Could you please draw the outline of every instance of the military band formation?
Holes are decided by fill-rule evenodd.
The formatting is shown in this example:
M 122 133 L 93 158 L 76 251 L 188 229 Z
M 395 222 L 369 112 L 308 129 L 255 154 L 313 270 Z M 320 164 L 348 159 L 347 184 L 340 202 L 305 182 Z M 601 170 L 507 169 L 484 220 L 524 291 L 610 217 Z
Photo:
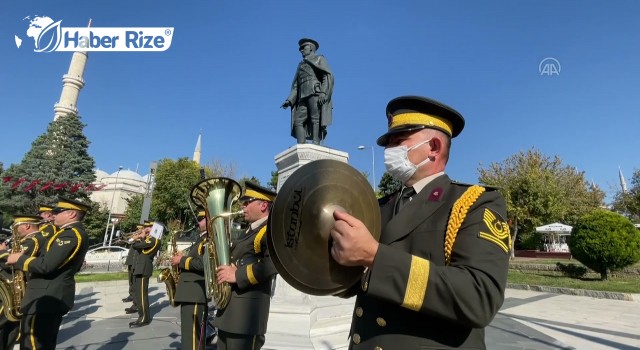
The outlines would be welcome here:
M 403 96 L 389 101 L 386 111 L 387 132 L 376 140 L 383 149 L 387 172 L 403 185 L 399 191 L 379 199 L 379 206 L 371 209 L 379 218 L 380 232 L 373 232 L 347 208 L 332 210 L 333 221 L 322 237 L 329 244 L 317 247 L 334 260 L 325 263 L 362 270 L 357 283 L 347 286 L 336 297 L 356 297 L 349 337 L 349 349 L 485 349 L 485 329 L 496 315 L 504 300 L 511 238 L 506 220 L 506 202 L 494 188 L 463 184 L 450 179 L 444 171 L 451 154 L 452 141 L 464 128 L 465 120 L 458 111 L 442 103 L 425 97 Z M 275 219 L 276 192 L 247 181 L 243 192 L 235 196 L 233 181 L 221 185 L 222 190 L 232 188 L 230 196 L 239 201 L 247 228 L 228 243 L 228 252 L 219 255 L 211 231 L 228 228 L 224 220 L 231 212 L 220 213 L 203 206 L 197 209 L 198 236 L 188 252 L 178 252 L 172 236 L 170 267 L 161 273 L 172 306 L 179 306 L 182 349 L 205 349 L 206 325 L 211 301 L 216 314 L 213 323 L 218 332 L 217 350 L 259 350 L 264 345 L 275 274 L 286 274 L 276 253 L 279 247 L 268 244 L 271 236 L 288 234 L 272 230 L 267 223 Z M 13 215 L 13 246 L 2 245 L 2 291 L 1 349 L 11 349 L 16 342 L 23 349 L 54 349 L 62 317 L 73 308 L 75 291 L 74 275 L 81 269 L 89 240 L 81 222 L 90 206 L 76 200 L 61 198 L 53 207 L 42 207 L 38 215 Z M 128 239 L 130 249 L 126 261 L 129 274 L 129 291 L 123 302 L 131 304 L 124 312 L 139 316 L 128 325 L 134 328 L 147 326 L 153 321 L 149 311 L 148 285 L 160 243 L 151 233 L 153 222 L 144 222 Z M 326 102 L 325 79 L 317 78 L 329 70 L 316 68 L 313 62 L 303 67 L 308 73 L 294 83 L 294 90 L 309 83 L 314 85 L 303 96 L 292 93 L 286 104 L 299 112 L 311 97 Z M 314 55 L 318 42 L 302 39 L 299 46 L 305 60 Z M 304 211 L 305 197 L 297 201 L 303 219 L 323 214 Z M 289 248 L 311 230 L 302 223 Z M 315 123 L 310 140 L 317 143 L 319 138 Z M 305 139 L 301 130 L 296 140 L 302 143 Z M 219 181 L 210 181 L 209 186 L 220 186 Z

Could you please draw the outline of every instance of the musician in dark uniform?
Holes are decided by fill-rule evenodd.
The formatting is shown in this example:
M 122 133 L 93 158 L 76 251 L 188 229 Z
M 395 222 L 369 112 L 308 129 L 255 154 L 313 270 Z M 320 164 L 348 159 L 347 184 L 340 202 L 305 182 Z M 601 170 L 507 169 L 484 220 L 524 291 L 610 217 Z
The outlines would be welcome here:
M 54 218 L 53 210 L 53 206 L 45 205 L 41 205 L 38 210 L 38 214 L 42 220 L 42 223 L 39 228 L 40 232 L 41 232 L 39 240 L 41 242 L 46 242 L 50 236 L 51 236 L 56 232 L 56 228 L 53 222 Z
M 8 256 L 7 263 L 30 274 L 24 298 L 20 309 L 24 314 L 21 321 L 20 342 L 21 349 L 55 349 L 59 329 L 63 316 L 74 306 L 75 290 L 75 282 L 74 275 L 81 269 L 88 247 L 88 237 L 82 224 L 84 217 L 90 206 L 79 201 L 61 197 L 53 211 L 55 215 L 54 224 L 59 228 L 54 235 L 50 237 L 46 247 L 40 248 L 45 252 L 37 257 L 33 257 L 20 253 L 13 253 Z
M 218 314 L 214 321 L 214 325 L 218 328 L 218 339 L 217 344 L 218 350 L 252 350 L 259 349 L 264 345 L 270 305 L 272 280 L 277 272 L 268 252 L 266 239 L 267 221 L 276 193 L 270 190 L 247 181 L 244 195 L 240 198 L 245 221 L 251 224 L 247 231 L 231 242 L 230 259 L 233 264 L 217 267 L 217 283 L 228 282 L 232 287 L 232 294 L 228 306 L 223 310 L 218 310 Z
M 42 221 L 41 217 L 37 215 L 31 215 L 17 214 L 12 225 L 12 229 L 17 233 L 20 238 L 21 251 L 23 255 L 30 257 L 37 257 L 46 245 L 46 240 L 42 240 L 43 236 L 39 228 L 40 228 Z
M 134 283 L 133 267 L 135 264 L 135 259 L 137 251 L 130 246 L 134 243 L 134 238 L 129 238 L 125 243 L 128 247 L 128 252 L 127 256 L 125 260 L 125 265 L 127 266 L 129 286 L 129 292 L 128 296 L 122 299 L 123 302 L 131 302 L 133 303 L 132 307 L 125 309 L 125 312 L 130 313 L 134 313 L 138 311 L 135 304 L 134 291 Z M 136 226 L 136 230 L 135 234 L 141 231 L 144 227 L 144 225 L 140 224 Z
M 4 314 L 5 310 L 4 300 L 0 300 L 1 304 L 0 305 L 0 350 L 12 350 L 18 338 L 19 332 L 19 322 L 9 321 Z M 9 255 L 9 239 L 0 243 L 0 278 L 6 281 L 11 281 L 14 279 L 12 268 L 6 264 L 6 260 Z M 40 218 L 36 216 L 35 220 L 32 218 L 26 218 L 19 215 L 15 217 L 13 229 L 18 228 L 14 225 L 19 222 L 33 222 L 36 226 Z M 2 227 L 2 221 L 0 218 L 0 227 Z M 18 305 L 14 305 L 16 308 Z
M 0 350 L 12 350 L 17 340 L 19 333 L 19 322 L 10 321 L 5 317 L 4 312 L 5 305 L 0 304 Z M 11 268 L 5 264 L 7 258 L 9 254 L 9 247 L 7 242 L 2 242 L 0 245 L 0 277 L 4 280 L 12 280 L 13 276 Z
M 36 215 L 30 215 L 18 214 L 14 216 L 14 221 L 11 227 L 19 239 L 21 251 L 24 255 L 31 257 L 37 256 L 42 246 L 39 239 L 40 234 L 39 227 L 42 220 L 40 216 Z M 19 322 L 13 322 L 8 320 L 3 313 L 5 304 L 0 307 L 0 350 L 5 349 L 12 349 L 17 339 L 19 332 Z M 7 245 L 3 244 L 0 248 L 0 265 L 2 278 L 6 280 L 13 280 L 14 276 L 11 268 L 5 265 L 6 260 L 9 254 Z M 24 276 L 25 282 L 29 278 L 25 272 Z M 14 305 L 15 308 L 21 305 Z M 12 251 L 17 251 L 14 247 Z
M 344 296 L 357 293 L 350 335 L 350 349 L 485 349 L 485 327 L 491 322 L 503 303 L 507 276 L 511 237 L 506 221 L 506 206 L 504 198 L 493 188 L 469 185 L 452 181 L 445 173 L 451 142 L 463 129 L 464 119 L 457 111 L 439 102 L 427 98 L 408 96 L 391 100 L 387 107 L 388 131 L 376 141 L 385 148 L 385 164 L 389 173 L 403 184 L 403 190 L 381 200 L 382 233 L 379 242 L 375 241 L 361 221 L 347 213 L 335 211 L 336 222 L 331 232 L 333 243 L 330 254 L 341 265 L 365 267 L 362 281 Z
M 19 331 L 19 323 L 15 322 L 9 322 L 4 315 L 4 305 L 0 304 L 0 350 L 13 349 L 13 345 L 15 344 Z M 12 280 L 11 268 L 6 265 L 6 259 L 9 254 L 9 241 L 7 238 L 6 233 L 10 233 L 8 229 L 4 229 L 3 214 L 4 213 L 0 212 L 0 233 L 2 233 L 3 237 L 2 241 L 0 241 L 0 278 L 7 280 Z
M 208 302 L 206 294 L 203 260 L 203 256 L 205 249 L 205 242 L 207 238 L 207 225 L 206 214 L 204 210 L 200 210 L 197 214 L 198 227 L 200 235 L 191 247 L 187 255 L 179 253 L 171 258 L 171 264 L 178 267 L 181 271 L 176 289 L 175 301 L 181 305 L 181 346 L 182 350 L 195 350 L 204 349 L 205 323 L 207 319 L 208 311 Z
M 142 234 L 136 237 L 136 241 L 132 244 L 132 248 L 137 251 L 134 268 L 133 267 L 135 295 L 135 304 L 138 309 L 138 320 L 129 323 L 130 328 L 145 326 L 151 323 L 151 317 L 149 313 L 148 287 L 149 279 L 153 271 L 153 260 L 160 247 L 160 241 L 154 237 L 150 235 L 153 222 L 145 222 Z

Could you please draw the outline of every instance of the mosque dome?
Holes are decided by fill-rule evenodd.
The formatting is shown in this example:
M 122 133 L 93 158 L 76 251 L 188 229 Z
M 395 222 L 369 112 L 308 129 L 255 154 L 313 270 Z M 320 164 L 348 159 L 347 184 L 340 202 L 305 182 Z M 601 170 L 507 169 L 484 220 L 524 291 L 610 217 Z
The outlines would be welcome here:
M 98 169 L 95 171 L 96 181 L 97 182 L 101 182 L 102 179 L 106 177 L 109 177 L 109 174 L 102 170 Z
M 119 172 L 117 171 L 110 175 L 110 177 L 116 178 L 124 180 L 127 179 L 131 180 L 144 182 L 142 176 L 135 172 L 130 170 L 120 170 Z

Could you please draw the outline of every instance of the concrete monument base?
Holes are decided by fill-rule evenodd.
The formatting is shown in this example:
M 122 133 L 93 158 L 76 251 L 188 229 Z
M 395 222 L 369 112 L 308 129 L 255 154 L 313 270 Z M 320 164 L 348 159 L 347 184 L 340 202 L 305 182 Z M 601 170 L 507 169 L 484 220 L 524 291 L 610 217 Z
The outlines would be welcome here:
M 278 275 L 276 279 L 275 293 L 271 301 L 270 312 L 266 340 L 263 349 L 284 350 L 317 349 L 327 350 L 338 349 L 347 349 L 349 344 L 348 337 L 355 298 L 346 299 L 330 296 L 315 296 L 303 293 L 294 288 Z M 278 191 L 290 175 L 303 165 L 319 159 L 334 159 L 348 163 L 348 153 L 312 144 L 297 144 L 274 157 L 278 171 Z

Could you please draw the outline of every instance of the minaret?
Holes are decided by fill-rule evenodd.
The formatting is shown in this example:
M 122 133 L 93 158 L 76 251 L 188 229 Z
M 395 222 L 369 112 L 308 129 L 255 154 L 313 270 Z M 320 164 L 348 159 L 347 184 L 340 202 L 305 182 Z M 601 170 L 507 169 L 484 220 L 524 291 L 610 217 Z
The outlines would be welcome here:
M 85 83 L 83 77 L 88 57 L 87 51 L 81 52 L 78 51 L 73 53 L 69 69 L 67 74 L 63 75 L 63 87 L 60 99 L 60 101 L 54 105 L 54 121 L 60 117 L 69 114 L 78 114 L 77 104 L 79 96 L 80 90 L 84 87 Z M 91 27 L 91 18 L 89 21 L 88 27 Z
M 198 137 L 197 141 L 193 155 L 193 161 L 200 165 L 201 153 L 201 132 Z
M 619 168 L 619 177 L 621 188 L 623 193 L 626 193 L 627 191 L 627 185 L 624 176 L 620 167 Z

